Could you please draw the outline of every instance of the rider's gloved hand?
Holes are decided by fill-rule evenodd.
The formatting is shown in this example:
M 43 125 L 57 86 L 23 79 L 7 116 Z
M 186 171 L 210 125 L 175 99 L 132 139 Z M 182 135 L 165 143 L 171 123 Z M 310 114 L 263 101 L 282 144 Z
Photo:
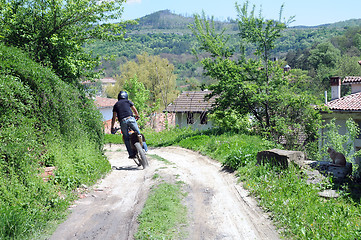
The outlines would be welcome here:
M 139 114 L 138 116 L 137 114 L 135 117 L 136 120 L 139 120 L 140 118 Z
M 116 133 L 116 129 L 115 128 L 111 128 L 111 134 L 115 134 Z

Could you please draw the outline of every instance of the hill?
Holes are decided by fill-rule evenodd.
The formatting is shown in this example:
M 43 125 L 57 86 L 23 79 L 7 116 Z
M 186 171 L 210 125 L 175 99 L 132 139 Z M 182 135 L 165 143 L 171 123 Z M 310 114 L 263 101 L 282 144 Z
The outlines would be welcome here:
M 193 17 L 183 17 L 183 16 L 171 13 L 170 10 L 163 10 L 144 16 L 138 20 L 138 25 L 128 26 L 128 30 L 137 30 L 139 34 L 139 32 L 145 33 L 148 31 L 158 31 L 156 32 L 167 30 L 172 30 L 173 33 L 180 32 L 190 32 L 187 26 L 193 22 Z
M 168 10 L 163 10 L 145 16 L 139 19 L 137 25 L 127 26 L 128 32 L 127 36 L 132 40 L 125 42 L 97 42 L 87 48 L 97 54 L 103 56 L 114 55 L 116 61 L 110 62 L 104 61 L 103 68 L 105 68 L 106 76 L 115 76 L 120 74 L 118 66 L 128 60 L 135 59 L 136 55 L 146 52 L 152 55 L 159 55 L 166 58 L 175 65 L 178 76 L 178 86 L 187 84 L 190 79 L 194 79 L 203 84 L 206 80 L 203 76 L 196 58 L 191 53 L 191 49 L 198 44 L 188 26 L 194 22 L 193 17 L 182 16 L 172 13 Z M 302 51 L 334 37 L 342 35 L 347 28 L 361 25 L 361 19 L 351 19 L 351 20 L 312 27 L 298 26 L 289 28 L 284 32 L 282 37 L 278 41 L 276 47 L 273 52 L 274 56 L 279 59 L 285 58 L 286 54 L 291 50 L 298 51 Z M 229 35 L 229 45 L 237 52 L 239 51 L 238 30 L 236 21 L 232 20 L 228 21 L 215 21 L 214 23 L 216 30 L 228 29 L 224 32 Z M 247 54 L 252 54 L 252 46 L 249 46 Z
M 138 25 L 128 26 L 129 31 L 130 34 L 149 33 L 167 32 L 176 33 L 191 33 L 188 26 L 194 22 L 194 18 L 192 17 L 179 15 L 173 13 L 169 10 L 161 10 L 138 19 Z M 311 26 L 304 26 L 302 25 L 290 27 L 290 29 L 307 30 L 318 29 L 323 28 L 330 29 L 339 28 L 339 29 L 352 27 L 356 27 L 361 25 L 361 18 L 359 19 L 352 19 L 344 21 L 326 24 Z M 235 20 L 225 21 L 219 21 L 215 20 L 215 25 L 217 29 L 227 28 L 231 32 L 237 32 L 238 30 L 237 24 Z
M 191 33 L 188 26 L 194 22 L 194 18 L 192 17 L 179 15 L 173 13 L 169 10 L 161 10 L 145 16 L 139 19 L 138 20 L 138 25 L 128 26 L 128 29 L 134 32 L 130 32 L 130 34 L 143 32 L 142 33 L 150 32 L 151 33 L 158 32 L 168 30 L 173 33 Z M 361 19 L 351 19 L 349 20 L 326 24 L 311 26 L 305 26 L 301 25 L 299 26 L 289 27 L 292 29 L 309 29 L 330 28 L 328 29 L 337 28 L 345 28 L 359 26 L 361 25 Z M 215 21 L 216 28 L 222 29 L 223 28 L 227 28 L 228 30 L 236 32 L 238 30 L 236 20 L 224 21 L 219 21 Z

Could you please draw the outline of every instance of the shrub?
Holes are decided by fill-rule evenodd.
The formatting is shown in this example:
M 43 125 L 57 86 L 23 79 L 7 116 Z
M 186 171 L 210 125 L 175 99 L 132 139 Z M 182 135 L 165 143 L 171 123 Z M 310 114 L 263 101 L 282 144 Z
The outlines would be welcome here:
M 94 105 L 92 100 L 86 97 L 84 92 L 62 81 L 51 71 L 30 60 L 27 55 L 15 48 L 11 48 L 0 44 L 0 217 L 0 239 L 7 239 L 28 238 L 32 234 L 43 229 L 48 221 L 58 219 L 66 208 L 73 197 L 71 191 L 83 183 L 92 183 L 110 169 L 109 164 L 102 154 L 103 134 L 101 116 Z M 56 166 L 55 177 L 48 182 L 43 182 L 39 174 L 43 166 Z
M 176 145 L 196 151 L 209 156 L 222 162 L 223 166 L 235 170 L 251 161 L 255 163 L 256 154 L 260 151 L 276 147 L 276 144 L 269 141 L 265 140 L 258 136 L 252 136 L 244 134 L 230 133 L 222 133 L 219 129 L 215 129 L 204 131 L 194 131 L 189 128 L 178 129 L 176 128 L 168 131 L 164 131 L 157 133 L 151 130 L 145 131 L 148 146 L 163 146 Z
M 145 129 L 147 130 L 141 131 L 145 134 L 146 141 L 149 146 L 160 147 L 165 146 L 169 146 L 173 144 L 176 144 L 183 139 L 189 137 L 198 135 L 199 133 L 198 131 L 194 131 L 190 128 L 173 128 L 173 129 L 161 131 L 162 132 L 156 132 L 150 129 Z

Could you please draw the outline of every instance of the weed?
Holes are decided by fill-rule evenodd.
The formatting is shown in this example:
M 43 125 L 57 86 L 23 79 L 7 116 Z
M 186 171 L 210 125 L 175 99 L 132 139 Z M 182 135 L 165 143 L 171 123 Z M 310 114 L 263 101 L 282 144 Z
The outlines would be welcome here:
M 152 178 L 153 180 L 159 178 L 161 176 L 158 174 L 154 174 Z
M 171 162 L 166 159 L 163 158 L 158 155 L 154 154 L 150 154 L 148 155 L 155 159 L 159 161 L 161 161 L 165 163 L 166 164 L 173 164 Z

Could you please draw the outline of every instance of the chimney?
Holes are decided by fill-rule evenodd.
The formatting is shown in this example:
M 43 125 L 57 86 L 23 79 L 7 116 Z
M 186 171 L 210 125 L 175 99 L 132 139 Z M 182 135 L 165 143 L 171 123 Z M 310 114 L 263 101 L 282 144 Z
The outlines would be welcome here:
M 330 78 L 331 92 L 331 100 L 339 99 L 341 96 L 341 77 L 332 77 Z

